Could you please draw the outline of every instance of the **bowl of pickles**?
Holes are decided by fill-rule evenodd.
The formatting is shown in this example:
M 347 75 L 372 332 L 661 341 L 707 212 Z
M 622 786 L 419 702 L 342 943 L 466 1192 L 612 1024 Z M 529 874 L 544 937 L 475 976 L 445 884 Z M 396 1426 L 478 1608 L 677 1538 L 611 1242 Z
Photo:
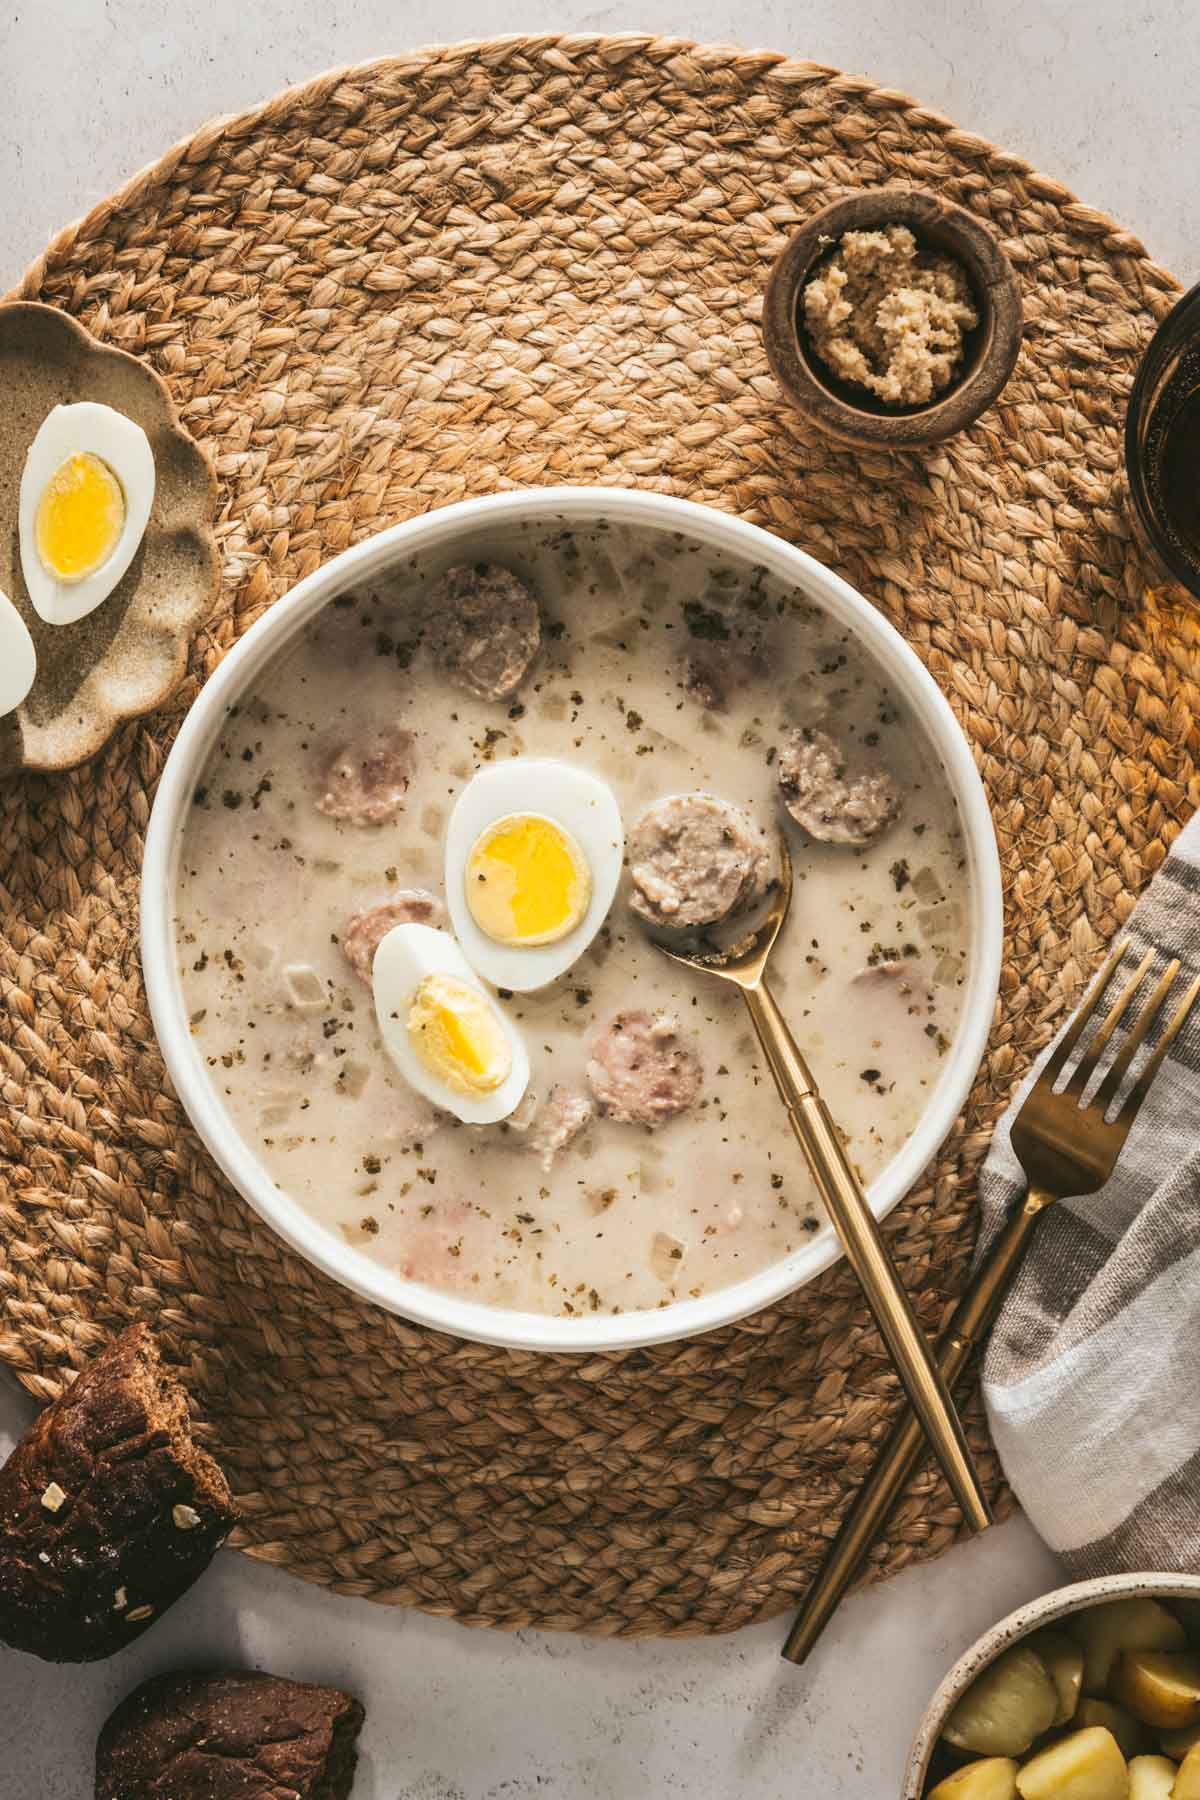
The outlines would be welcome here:
M 993 1628 L 959 1660 L 936 1692 L 914 1743 L 901 1800 L 1200 1800 L 1200 1576 L 1127 1574 L 1066 1586 L 1023 1607 Z

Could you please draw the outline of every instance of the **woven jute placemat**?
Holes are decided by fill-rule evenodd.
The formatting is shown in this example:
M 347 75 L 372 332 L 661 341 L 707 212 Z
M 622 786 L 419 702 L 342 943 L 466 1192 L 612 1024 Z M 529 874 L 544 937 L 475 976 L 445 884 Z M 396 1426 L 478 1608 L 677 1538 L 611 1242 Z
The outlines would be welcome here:
M 1120 482 L 1120 421 L 1139 351 L 1177 291 L 1134 238 L 1025 165 L 890 89 L 780 56 L 635 37 L 521 38 L 426 51 L 322 77 L 247 114 L 209 124 L 52 243 L 20 285 L 156 367 L 219 473 L 225 591 L 178 699 L 68 778 L 20 778 L 0 789 L 3 1198 L 0 1202 L 0 1357 L 41 1397 L 135 1314 L 154 1321 L 243 1503 L 247 1552 L 342 1591 L 485 1623 L 655 1635 L 729 1629 L 787 1607 L 802 1590 L 898 1399 L 852 1280 L 839 1269 L 776 1309 L 707 1339 L 630 1355 L 548 1360 L 448 1340 L 362 1305 L 289 1254 L 214 1173 L 168 1088 L 145 1008 L 136 947 L 138 861 L 155 780 L 184 709 L 237 635 L 298 578 L 350 543 L 426 507 L 508 486 L 585 481 L 651 486 L 735 511 L 806 547 L 855 582 L 906 634 L 955 706 L 991 793 L 1009 906 L 1001 1001 L 985 1065 L 963 1120 L 936 1166 L 887 1227 L 904 1278 L 932 1331 L 962 1278 L 974 1235 L 973 1180 L 992 1123 L 1016 1077 L 1045 1040 L 1200 793 L 1194 756 L 1200 629 L 1184 595 L 1149 585 L 1128 529 Z M 1024 280 L 1028 340 L 1006 395 L 971 432 L 935 452 L 890 458 L 830 448 L 792 415 L 769 377 L 757 328 L 764 275 L 790 229 L 839 190 L 889 182 L 930 187 L 971 208 L 994 227 Z M 908 1493 L 874 1568 L 891 1571 L 950 1543 L 957 1515 L 929 1472 Z M 994 1493 L 999 1481 L 978 1416 L 971 1429 Z

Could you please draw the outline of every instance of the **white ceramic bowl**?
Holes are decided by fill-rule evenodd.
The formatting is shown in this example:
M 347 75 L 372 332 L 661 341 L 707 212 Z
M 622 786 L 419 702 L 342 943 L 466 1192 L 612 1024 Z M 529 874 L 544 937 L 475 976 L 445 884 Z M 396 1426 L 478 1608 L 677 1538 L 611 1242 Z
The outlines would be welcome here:
M 228 1117 L 190 1036 L 176 956 L 173 921 L 176 868 L 183 822 L 201 771 L 227 714 L 282 646 L 332 598 L 418 552 L 457 561 L 479 560 L 496 530 L 516 520 L 584 530 L 602 519 L 653 532 L 681 532 L 719 553 L 759 566 L 798 588 L 864 643 L 927 733 L 959 806 L 969 867 L 971 958 L 960 1024 L 924 1113 L 905 1146 L 869 1187 L 871 1206 L 881 1218 L 896 1205 L 934 1155 L 963 1103 L 983 1053 L 997 992 L 1002 938 L 1001 878 L 989 809 L 967 745 L 936 684 L 898 634 L 852 587 L 810 557 L 758 528 L 696 504 L 647 492 L 565 487 L 510 493 L 458 503 L 392 528 L 346 551 L 297 585 L 251 628 L 210 678 L 183 724 L 161 779 L 147 835 L 142 884 L 142 953 L 151 1012 L 168 1070 L 192 1122 L 225 1175 L 292 1248 L 351 1289 L 392 1311 L 453 1334 L 516 1348 L 588 1352 L 651 1344 L 707 1331 L 766 1307 L 830 1266 L 841 1252 L 829 1226 L 782 1261 L 728 1288 L 656 1310 L 568 1319 L 490 1307 L 410 1282 L 346 1244 L 279 1189 Z
M 1200 1602 L 1200 1576 L 1153 1573 L 1127 1573 L 1064 1586 L 1020 1607 L 989 1630 L 959 1659 L 940 1684 L 918 1729 L 901 1792 L 901 1800 L 921 1800 L 937 1742 L 948 1715 L 977 1676 L 1005 1650 L 1037 1630 L 1098 1603 L 1133 1597 L 1172 1598 Z

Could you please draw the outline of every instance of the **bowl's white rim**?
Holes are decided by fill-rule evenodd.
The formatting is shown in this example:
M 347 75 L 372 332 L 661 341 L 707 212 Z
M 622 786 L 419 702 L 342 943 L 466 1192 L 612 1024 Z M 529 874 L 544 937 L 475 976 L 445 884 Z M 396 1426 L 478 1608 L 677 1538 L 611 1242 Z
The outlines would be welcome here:
M 195 1128 L 224 1174 L 286 1243 L 325 1273 L 387 1310 L 453 1335 L 517 1349 L 591 1353 L 651 1345 L 704 1333 L 768 1307 L 831 1266 L 842 1253 L 831 1231 L 758 1273 L 725 1289 L 654 1310 L 570 1319 L 487 1306 L 411 1282 L 342 1242 L 276 1185 L 235 1130 L 193 1044 L 174 952 L 173 901 L 176 862 L 184 818 L 204 762 L 230 707 L 284 642 L 335 595 L 413 553 L 434 550 L 488 521 L 537 518 L 563 527 L 599 517 L 678 532 L 759 564 L 801 590 L 855 633 L 927 730 L 958 804 L 967 854 L 972 905 L 971 964 L 959 1027 L 925 1111 L 907 1144 L 867 1190 L 872 1210 L 881 1219 L 906 1195 L 948 1134 L 972 1084 L 985 1048 L 999 984 L 1003 923 L 1000 865 L 986 796 L 965 738 L 939 688 L 901 636 L 852 586 L 804 552 L 758 527 L 697 503 L 645 491 L 595 486 L 520 490 L 458 502 L 396 525 L 343 552 L 297 584 L 251 627 L 211 675 L 185 718 L 162 773 L 147 830 L 141 890 L 141 948 L 150 1013 L 171 1080 Z

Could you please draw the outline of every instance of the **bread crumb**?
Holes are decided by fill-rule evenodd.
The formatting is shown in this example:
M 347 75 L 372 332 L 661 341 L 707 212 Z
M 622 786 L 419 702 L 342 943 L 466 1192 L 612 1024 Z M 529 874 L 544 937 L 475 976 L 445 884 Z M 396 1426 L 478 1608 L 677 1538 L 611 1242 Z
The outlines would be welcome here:
M 41 1497 L 41 1505 L 47 1510 L 53 1513 L 57 1513 L 67 1499 L 67 1495 L 57 1482 L 52 1481 L 46 1488 Z
M 176 1527 L 181 1530 L 189 1530 L 201 1525 L 201 1518 L 198 1512 L 190 1506 L 185 1504 L 178 1504 L 173 1507 L 172 1514 L 173 1521 Z
M 980 324 L 965 270 L 950 256 L 920 251 L 911 229 L 895 223 L 878 230 L 847 232 L 805 287 L 803 297 L 804 319 L 816 353 L 836 377 L 868 390 L 889 405 L 906 406 L 925 404 L 948 388 L 961 370 L 965 335 Z
M 113 1603 L 113 1610 L 122 1611 L 126 1608 L 128 1602 L 127 1591 L 125 1587 L 121 1586 L 116 1591 Z

